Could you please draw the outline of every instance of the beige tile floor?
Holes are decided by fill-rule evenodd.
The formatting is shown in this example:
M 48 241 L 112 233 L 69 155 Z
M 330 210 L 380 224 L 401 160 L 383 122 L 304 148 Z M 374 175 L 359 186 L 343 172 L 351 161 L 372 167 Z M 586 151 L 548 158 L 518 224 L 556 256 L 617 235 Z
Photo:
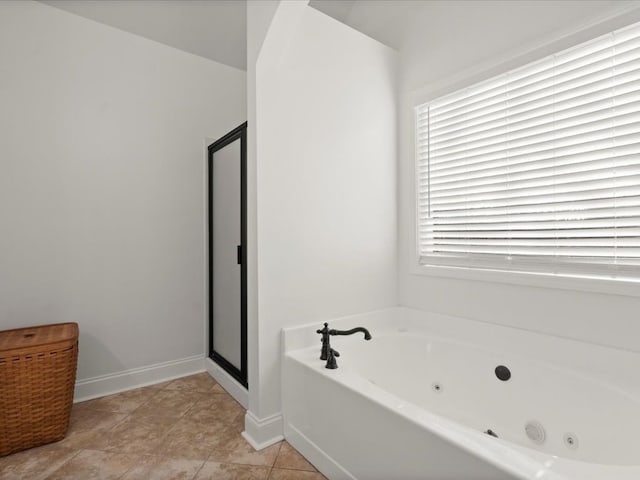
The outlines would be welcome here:
M 246 480 L 325 480 L 324 476 L 285 441 L 256 452 L 241 436 L 245 410 L 207 374 L 203 373 L 74 405 L 68 434 L 62 441 L 0 458 L 0 480 Z

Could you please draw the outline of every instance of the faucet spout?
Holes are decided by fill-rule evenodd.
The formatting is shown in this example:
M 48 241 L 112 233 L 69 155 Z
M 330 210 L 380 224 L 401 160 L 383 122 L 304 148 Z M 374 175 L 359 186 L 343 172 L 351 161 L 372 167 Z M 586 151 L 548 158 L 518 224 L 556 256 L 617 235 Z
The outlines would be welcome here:
M 360 332 L 364 333 L 364 339 L 367 340 L 371 340 L 372 337 L 370 333 L 366 328 L 362 327 L 358 327 L 351 329 L 342 331 L 333 329 L 329 330 L 329 335 L 350 335 L 355 333 Z

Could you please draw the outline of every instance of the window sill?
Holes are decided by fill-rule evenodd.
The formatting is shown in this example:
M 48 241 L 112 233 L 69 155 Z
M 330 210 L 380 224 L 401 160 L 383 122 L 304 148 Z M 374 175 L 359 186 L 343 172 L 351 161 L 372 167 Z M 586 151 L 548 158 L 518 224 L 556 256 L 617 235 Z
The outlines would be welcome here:
M 435 265 L 419 265 L 416 260 L 410 272 L 416 275 L 477 281 L 544 288 L 559 289 L 597 293 L 629 296 L 640 297 L 640 279 L 636 280 L 627 278 L 620 279 L 580 274 L 556 274 L 533 272 L 514 271 L 475 267 L 466 267 Z

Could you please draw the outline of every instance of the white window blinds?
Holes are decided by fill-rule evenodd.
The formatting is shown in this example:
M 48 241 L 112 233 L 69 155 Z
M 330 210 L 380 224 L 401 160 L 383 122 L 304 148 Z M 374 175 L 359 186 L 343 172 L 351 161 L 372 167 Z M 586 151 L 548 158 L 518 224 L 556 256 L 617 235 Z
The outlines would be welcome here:
M 581 264 L 604 264 L 615 269 L 640 264 L 640 24 L 636 24 L 423 105 L 416 107 L 418 222 L 418 247 L 422 263 L 439 263 L 473 266 L 474 262 L 507 265 L 522 262 Z

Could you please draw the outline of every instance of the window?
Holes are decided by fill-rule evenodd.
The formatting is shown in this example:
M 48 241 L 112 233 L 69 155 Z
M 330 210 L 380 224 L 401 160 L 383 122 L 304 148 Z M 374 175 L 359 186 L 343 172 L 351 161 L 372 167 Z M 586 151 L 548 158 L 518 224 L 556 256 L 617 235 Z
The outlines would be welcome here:
M 636 24 L 420 106 L 416 107 L 418 234 L 418 252 L 421 264 L 494 268 L 523 271 L 613 273 L 636 270 L 640 264 L 640 24 Z

